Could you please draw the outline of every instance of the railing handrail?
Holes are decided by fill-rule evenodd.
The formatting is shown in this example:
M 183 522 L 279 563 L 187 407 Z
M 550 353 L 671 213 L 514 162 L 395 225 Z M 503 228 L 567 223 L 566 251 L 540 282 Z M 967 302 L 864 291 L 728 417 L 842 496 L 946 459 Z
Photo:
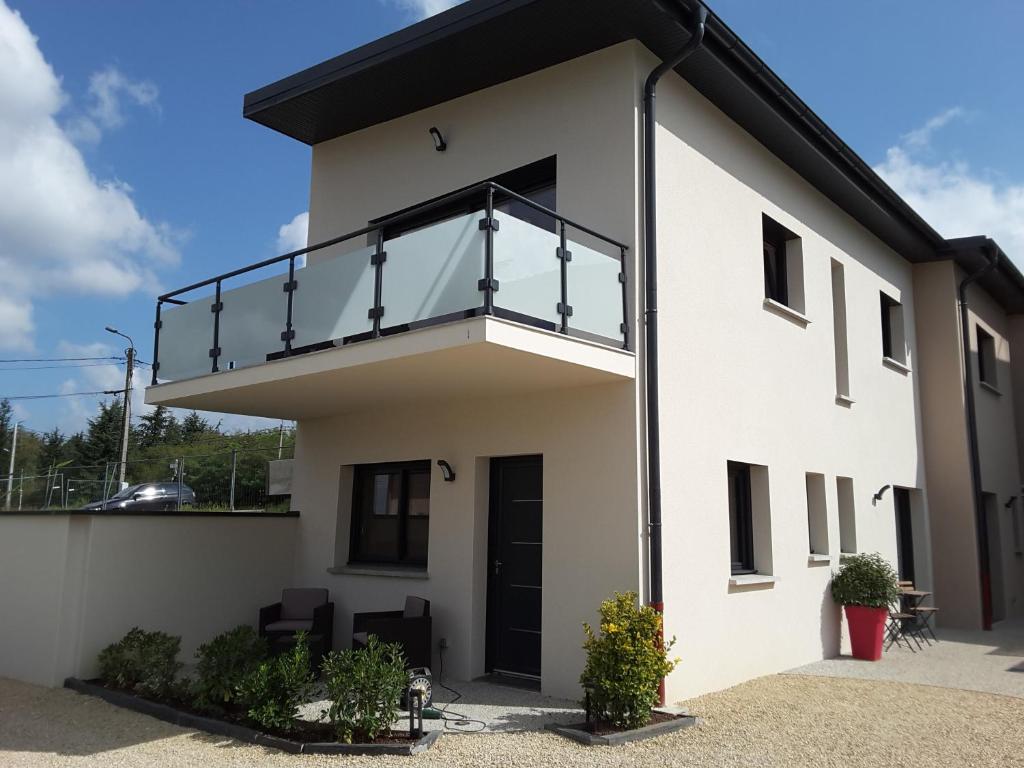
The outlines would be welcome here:
M 574 229 L 601 240 L 606 243 L 622 250 L 629 250 L 627 245 L 599 233 L 494 182 L 484 182 L 450 193 L 427 203 L 377 221 L 370 225 L 345 234 L 209 278 L 158 296 L 156 301 L 175 303 L 174 297 L 254 271 L 329 247 L 348 240 L 382 230 L 453 201 L 490 189 L 524 204 Z

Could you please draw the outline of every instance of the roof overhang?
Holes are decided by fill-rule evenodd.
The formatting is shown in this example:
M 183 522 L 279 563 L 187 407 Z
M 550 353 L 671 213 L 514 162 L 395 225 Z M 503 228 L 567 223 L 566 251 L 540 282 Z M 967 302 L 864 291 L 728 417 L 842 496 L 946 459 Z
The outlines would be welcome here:
M 661 58 L 669 56 L 689 40 L 688 21 L 697 0 L 528 0 L 469 0 L 454 8 L 250 93 L 244 99 L 243 116 L 307 144 L 316 144 L 573 59 L 624 41 L 636 39 Z M 933 260 L 947 242 L 901 198 L 796 95 L 717 15 L 709 14 L 704 45 L 676 70 L 681 76 L 779 158 L 903 257 L 915 262 Z

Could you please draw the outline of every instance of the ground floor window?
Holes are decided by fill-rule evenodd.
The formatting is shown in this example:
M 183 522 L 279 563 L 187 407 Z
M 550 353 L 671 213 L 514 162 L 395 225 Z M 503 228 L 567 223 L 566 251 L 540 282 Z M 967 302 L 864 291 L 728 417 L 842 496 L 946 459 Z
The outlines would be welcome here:
M 753 521 L 751 495 L 751 468 L 749 464 L 728 461 L 729 507 L 731 555 L 731 569 L 733 574 L 742 574 L 754 572 Z
M 355 466 L 349 562 L 354 563 L 394 564 L 426 567 L 429 525 L 430 462 L 425 461 Z

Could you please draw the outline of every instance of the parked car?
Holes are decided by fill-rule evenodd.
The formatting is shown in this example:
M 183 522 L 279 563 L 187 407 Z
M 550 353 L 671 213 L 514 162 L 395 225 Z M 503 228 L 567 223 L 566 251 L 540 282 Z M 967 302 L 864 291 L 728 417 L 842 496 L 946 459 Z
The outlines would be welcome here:
M 93 511 L 102 509 L 145 512 L 156 511 L 172 511 L 178 508 L 180 487 L 180 506 L 184 508 L 194 506 L 196 501 L 195 493 L 189 486 L 171 482 L 159 482 L 155 483 L 144 483 L 132 485 L 122 490 L 107 500 L 92 502 L 82 507 L 83 510 Z

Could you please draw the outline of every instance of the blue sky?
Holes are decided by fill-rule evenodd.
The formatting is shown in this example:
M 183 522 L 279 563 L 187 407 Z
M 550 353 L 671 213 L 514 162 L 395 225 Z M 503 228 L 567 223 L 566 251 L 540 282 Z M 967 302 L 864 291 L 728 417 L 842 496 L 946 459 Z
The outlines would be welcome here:
M 243 93 L 361 44 L 452 4 L 443 0 L 351 0 L 288 2 L 58 2 L 54 0 L 0 0 L 0 267 L 9 284 L 0 297 L 0 359 L 118 355 L 121 346 L 102 327 L 113 324 L 135 337 L 143 361 L 151 358 L 154 295 L 160 292 L 275 254 L 303 240 L 302 217 L 308 204 L 309 148 L 240 118 Z M 966 5 L 945 0 L 922 0 L 813 3 L 802 0 L 718 0 L 710 4 L 832 127 L 946 236 L 991 233 L 1011 255 L 1024 260 L 1024 160 L 1019 137 L 1024 118 L 1024 89 L 1015 75 L 1024 71 L 1024 53 L 1016 42 L 1024 28 L 1024 6 L 1015 0 L 990 0 Z M 123 374 L 116 366 L 24 371 L 0 362 L 0 397 L 116 388 Z M 78 430 L 95 408 L 95 397 L 18 402 L 18 413 L 32 429 Z

